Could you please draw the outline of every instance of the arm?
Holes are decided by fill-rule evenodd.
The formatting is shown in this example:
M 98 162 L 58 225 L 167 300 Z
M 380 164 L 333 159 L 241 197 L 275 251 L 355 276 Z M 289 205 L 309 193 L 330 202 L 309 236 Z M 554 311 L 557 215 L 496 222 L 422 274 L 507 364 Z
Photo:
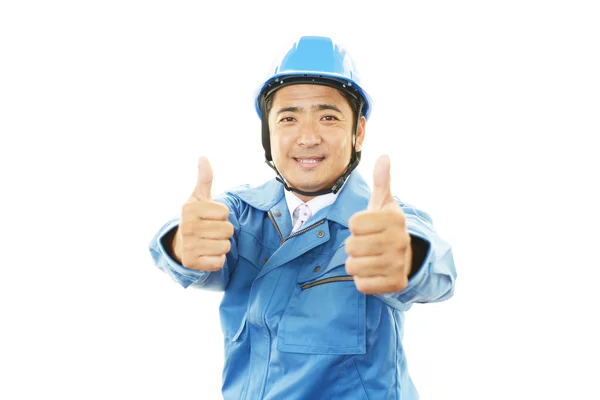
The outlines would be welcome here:
M 207 272 L 190 269 L 182 265 L 180 256 L 173 251 L 173 243 L 175 234 L 180 222 L 180 218 L 174 218 L 169 221 L 159 229 L 150 242 L 149 248 L 152 259 L 156 267 L 166 273 L 176 282 L 185 288 L 191 287 L 217 291 L 221 291 L 225 289 L 229 281 L 229 277 L 232 269 L 237 263 L 238 254 L 237 249 L 237 237 L 239 232 L 238 211 L 238 202 L 231 196 L 224 195 L 213 199 L 224 204 L 229 208 L 229 221 L 234 225 L 234 235 L 230 238 L 231 248 L 227 254 L 225 264 L 220 270 L 212 272 Z
M 405 310 L 409 308 L 412 303 L 419 303 L 440 302 L 448 299 L 453 296 L 455 281 L 457 276 L 451 246 L 438 235 L 433 226 L 431 217 L 422 211 L 407 204 L 399 203 L 405 215 L 407 229 L 411 237 L 412 258 L 413 262 L 407 286 L 401 291 L 377 296 L 392 307 Z

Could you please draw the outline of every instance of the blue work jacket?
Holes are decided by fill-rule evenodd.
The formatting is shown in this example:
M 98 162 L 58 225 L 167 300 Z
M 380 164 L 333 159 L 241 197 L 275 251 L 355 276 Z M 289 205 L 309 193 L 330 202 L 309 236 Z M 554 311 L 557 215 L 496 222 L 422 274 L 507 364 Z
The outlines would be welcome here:
M 442 301 L 452 296 L 456 274 L 451 247 L 436 234 L 429 215 L 398 200 L 405 214 L 409 233 L 424 240 L 428 245 L 425 261 L 403 291 L 381 295 L 366 295 L 358 291 L 352 279 L 345 270 L 345 239 L 349 237 L 348 220 L 354 213 L 367 209 L 371 189 L 355 169 L 333 204 L 316 212 L 297 233 L 291 234 L 292 223 L 281 183 L 274 179 L 256 187 L 243 185 L 213 198 L 229 207 L 229 221 L 234 225 L 234 233 L 224 267 L 219 272 L 202 272 L 189 269 L 177 263 L 166 253 L 162 240 L 180 221 L 176 218 L 165 224 L 151 239 L 150 252 L 155 264 L 185 288 L 192 287 L 223 292 L 220 314 L 225 350 L 222 393 L 225 400 L 271 400 L 358 399 L 362 400 L 419 399 L 409 374 L 402 342 L 405 312 L 414 303 Z

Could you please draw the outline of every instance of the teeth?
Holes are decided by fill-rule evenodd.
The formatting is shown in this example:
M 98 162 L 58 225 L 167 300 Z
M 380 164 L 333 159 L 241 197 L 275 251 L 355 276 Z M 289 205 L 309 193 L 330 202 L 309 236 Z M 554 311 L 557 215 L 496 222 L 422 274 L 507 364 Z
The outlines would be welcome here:
M 299 159 L 297 160 L 301 163 L 316 163 L 319 161 L 315 159 Z

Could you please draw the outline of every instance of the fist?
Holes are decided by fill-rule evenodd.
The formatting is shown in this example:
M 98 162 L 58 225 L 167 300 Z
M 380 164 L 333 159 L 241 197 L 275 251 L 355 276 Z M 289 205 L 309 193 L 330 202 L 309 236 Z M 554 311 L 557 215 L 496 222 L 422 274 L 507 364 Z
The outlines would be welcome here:
M 201 271 L 218 271 L 224 266 L 227 254 L 230 250 L 230 239 L 234 233 L 234 226 L 228 221 L 229 209 L 223 204 L 212 201 L 211 190 L 213 174 L 209 161 L 202 156 L 198 163 L 198 176 L 196 185 L 193 192 L 188 200 L 182 207 L 181 220 L 173 241 L 173 249 L 176 257 L 184 267 Z
M 391 194 L 390 181 L 390 162 L 388 156 L 381 156 L 375 164 L 373 179 L 373 189 L 367 210 L 354 214 L 349 221 L 350 237 L 345 241 L 345 246 L 348 257 L 346 261 L 346 272 L 353 276 L 355 284 L 358 290 L 366 294 L 375 294 L 392 293 L 403 290 L 407 285 L 412 261 L 411 239 L 406 227 L 406 223 L 404 213 Z

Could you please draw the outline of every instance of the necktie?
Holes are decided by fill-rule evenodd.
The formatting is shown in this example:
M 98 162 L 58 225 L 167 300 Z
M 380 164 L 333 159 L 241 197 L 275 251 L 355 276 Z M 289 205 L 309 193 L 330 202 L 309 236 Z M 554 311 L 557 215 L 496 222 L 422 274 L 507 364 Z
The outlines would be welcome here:
M 294 210 L 293 216 L 294 224 L 292 231 L 293 233 L 299 230 L 303 225 L 312 215 L 310 208 L 306 204 L 302 204 Z

